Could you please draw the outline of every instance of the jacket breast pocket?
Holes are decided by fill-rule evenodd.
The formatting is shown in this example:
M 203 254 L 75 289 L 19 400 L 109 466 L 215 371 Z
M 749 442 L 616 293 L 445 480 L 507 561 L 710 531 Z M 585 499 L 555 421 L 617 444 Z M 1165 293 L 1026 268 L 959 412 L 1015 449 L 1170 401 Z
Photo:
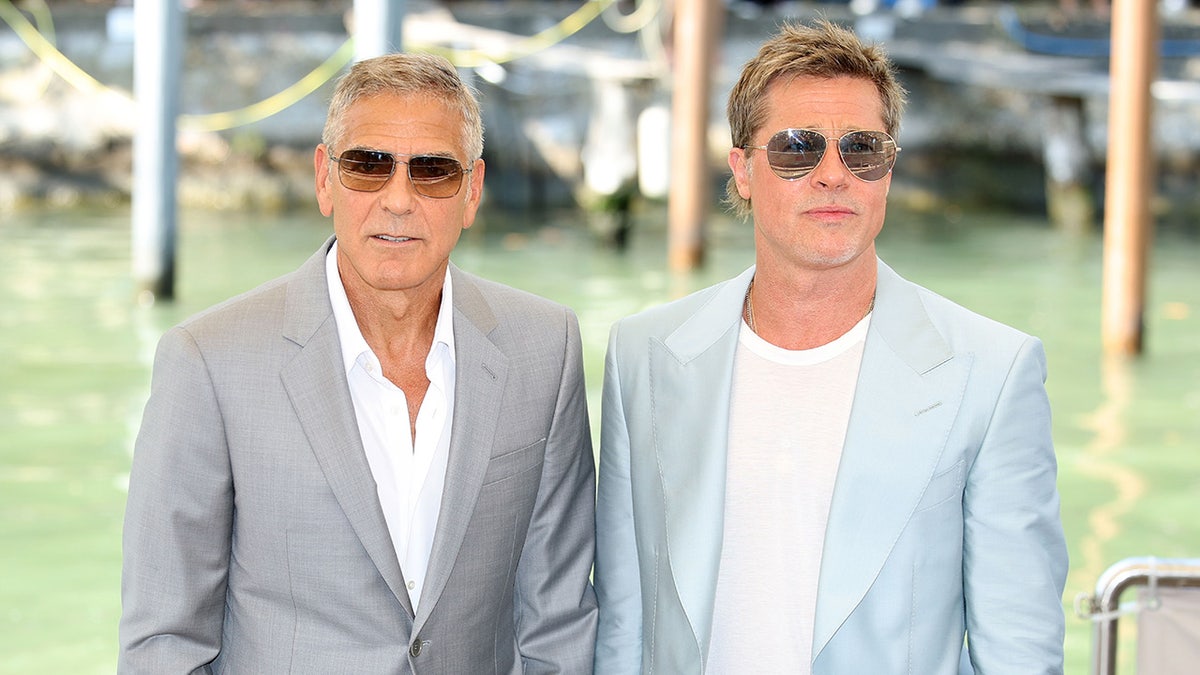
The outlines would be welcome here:
M 534 443 L 491 459 L 483 480 L 484 487 L 494 484 L 535 469 L 540 468 L 543 462 L 546 439 L 544 438 Z
M 931 479 L 915 512 L 922 512 L 953 500 L 958 501 L 963 489 L 965 476 L 965 460 L 961 459 L 948 469 L 937 474 Z

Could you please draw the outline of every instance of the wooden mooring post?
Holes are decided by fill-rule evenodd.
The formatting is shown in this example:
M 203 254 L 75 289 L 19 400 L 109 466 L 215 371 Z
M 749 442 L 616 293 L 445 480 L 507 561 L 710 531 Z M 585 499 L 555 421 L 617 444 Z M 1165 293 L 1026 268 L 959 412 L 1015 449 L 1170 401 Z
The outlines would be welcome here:
M 668 202 L 668 264 L 672 271 L 688 271 L 703 264 L 705 243 L 705 224 L 710 208 L 710 177 L 707 134 L 711 63 L 717 46 L 717 9 L 714 0 L 681 0 L 677 3 L 673 39 L 676 67 L 673 81 L 672 104 L 670 187 Z
M 1102 308 L 1102 341 L 1104 352 L 1109 355 L 1136 355 L 1143 350 L 1144 310 L 1148 249 L 1152 234 L 1150 206 L 1153 182 L 1151 127 L 1152 98 L 1151 87 L 1157 69 L 1158 33 L 1157 3 L 1144 0 L 1113 0 L 1111 11 L 1111 53 L 1104 242 Z

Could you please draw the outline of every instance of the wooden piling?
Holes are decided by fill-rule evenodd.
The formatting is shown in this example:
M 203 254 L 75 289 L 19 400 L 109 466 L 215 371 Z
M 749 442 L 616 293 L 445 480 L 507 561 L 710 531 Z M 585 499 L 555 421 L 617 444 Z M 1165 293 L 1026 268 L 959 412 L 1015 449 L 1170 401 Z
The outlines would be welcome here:
M 714 0 L 680 0 L 676 5 L 673 32 L 675 67 L 672 103 L 672 122 L 670 184 L 668 200 L 668 259 L 670 270 L 678 272 L 694 269 L 703 263 L 705 243 L 705 222 L 710 208 L 709 163 L 707 139 L 708 109 L 711 87 L 710 64 L 717 47 L 717 15 Z
M 1111 8 L 1112 46 L 1110 65 L 1111 86 L 1109 104 L 1102 308 L 1102 341 L 1105 354 L 1132 355 L 1141 353 L 1143 348 L 1145 280 L 1149 245 L 1152 235 L 1150 204 L 1153 187 L 1151 120 L 1152 106 L 1151 87 L 1157 67 L 1158 37 L 1157 3 L 1143 0 L 1114 0 Z

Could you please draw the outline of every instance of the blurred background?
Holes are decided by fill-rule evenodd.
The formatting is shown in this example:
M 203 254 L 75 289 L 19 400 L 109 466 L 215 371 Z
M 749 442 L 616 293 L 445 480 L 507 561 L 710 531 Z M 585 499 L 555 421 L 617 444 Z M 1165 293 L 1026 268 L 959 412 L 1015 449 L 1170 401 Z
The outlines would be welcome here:
M 902 274 L 986 315 L 1039 336 L 1045 341 L 1071 571 L 1063 601 L 1067 617 L 1067 673 L 1086 673 L 1091 665 L 1092 621 L 1076 616 L 1076 596 L 1090 594 L 1109 565 L 1132 556 L 1200 557 L 1200 204 L 1200 8 L 1185 0 L 1157 1 L 1159 40 L 1152 93 L 1150 214 L 1141 354 L 1108 355 L 1100 338 L 1108 150 L 1117 130 L 1109 125 L 1111 4 L 1106 0 L 896 0 L 713 2 L 711 38 L 678 30 L 673 0 L 509 1 L 409 0 L 403 4 L 403 48 L 446 53 L 480 92 L 486 129 L 485 206 L 453 256 L 461 267 L 566 303 L 580 313 L 594 433 L 608 328 L 619 317 L 731 276 L 753 263 L 752 232 L 720 205 L 729 142 L 723 104 L 738 70 L 779 22 L 827 16 L 882 44 L 899 66 L 909 97 L 880 254 Z M 332 230 L 314 206 L 312 160 L 333 82 L 353 59 L 353 0 L 187 0 L 179 73 L 178 174 L 169 186 L 178 199 L 174 298 L 151 302 L 133 276 L 134 137 L 147 124 L 134 98 L 136 24 L 131 2 L 95 0 L 0 0 L 0 278 L 0 674 L 113 673 L 119 612 L 120 538 L 127 474 L 157 339 L 166 328 L 198 310 L 297 267 Z M 701 148 L 694 148 L 706 188 L 698 192 L 703 255 L 688 266 L 669 265 L 670 179 L 682 150 L 671 147 L 672 103 L 680 94 L 679 53 L 699 40 L 709 59 Z M 1137 616 L 1121 618 L 1122 658 L 1131 666 L 1137 651 Z

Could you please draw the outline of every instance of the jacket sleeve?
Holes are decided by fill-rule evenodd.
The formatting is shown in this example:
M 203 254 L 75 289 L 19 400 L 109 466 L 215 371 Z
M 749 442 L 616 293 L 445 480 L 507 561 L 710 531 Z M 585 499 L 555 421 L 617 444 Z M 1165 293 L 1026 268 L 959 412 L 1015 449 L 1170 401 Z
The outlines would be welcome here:
M 232 480 L 222 420 L 213 383 L 196 342 L 184 329 L 174 328 L 160 340 L 154 364 L 151 391 L 135 445 L 123 533 L 122 614 L 119 629 L 118 672 L 124 675 L 143 673 L 205 673 L 220 651 L 231 537 L 233 506 Z
M 596 632 L 596 601 L 589 577 L 594 555 L 595 466 L 592 448 L 578 319 L 567 310 L 565 349 L 561 382 L 545 453 L 543 474 L 517 574 L 516 591 L 517 637 L 524 673 L 590 673 Z
M 639 674 L 642 669 L 642 593 L 634 524 L 631 473 L 630 442 L 621 393 L 618 323 L 612 330 L 606 357 L 603 391 L 596 527 L 597 552 L 595 570 L 595 583 L 600 612 L 600 619 L 596 649 L 595 672 L 599 675 Z
M 1047 368 L 1041 342 L 1029 337 L 1016 353 L 965 486 L 963 507 L 964 523 L 963 566 L 967 635 L 970 657 L 976 673 L 1062 674 L 1063 665 L 1064 615 L 1062 601 L 1068 561 L 1056 484 L 1057 469 L 1051 435 L 1050 407 L 1044 386 Z

